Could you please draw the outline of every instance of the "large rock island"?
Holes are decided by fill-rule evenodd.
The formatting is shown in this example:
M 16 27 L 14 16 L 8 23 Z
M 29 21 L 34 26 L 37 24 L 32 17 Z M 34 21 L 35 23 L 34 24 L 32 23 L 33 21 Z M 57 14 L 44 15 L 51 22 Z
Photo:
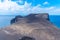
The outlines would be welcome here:
M 20 16 L 17 16 L 11 20 L 11 25 L 7 27 L 0 29 L 0 40 L 60 40 L 60 31 L 57 27 L 56 29 L 56 26 L 52 24 L 49 20 L 49 15 L 47 14 L 29 14 L 31 15 L 23 16 L 25 17 L 18 15 Z

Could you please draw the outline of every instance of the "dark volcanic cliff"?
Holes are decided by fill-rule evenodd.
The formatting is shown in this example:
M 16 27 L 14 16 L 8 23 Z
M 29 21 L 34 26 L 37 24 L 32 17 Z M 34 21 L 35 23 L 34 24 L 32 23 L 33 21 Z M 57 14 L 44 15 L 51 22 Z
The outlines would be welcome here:
M 60 40 L 60 31 L 57 27 L 56 29 L 56 25 L 55 27 L 49 20 L 49 15 L 47 14 L 31 14 L 29 15 L 24 17 L 20 16 L 16 16 L 15 18 L 11 20 L 11 25 L 7 27 L 0 30 L 0 39 L 3 40 Z
M 19 15 L 20 16 L 17 16 L 11 20 L 11 24 L 16 23 L 16 22 L 24 20 L 24 21 L 28 22 L 32 22 L 36 21 L 34 22 L 38 21 L 39 22 L 41 20 L 48 20 L 49 22 L 49 16 L 46 12 L 46 14 L 31 14 L 24 17 Z

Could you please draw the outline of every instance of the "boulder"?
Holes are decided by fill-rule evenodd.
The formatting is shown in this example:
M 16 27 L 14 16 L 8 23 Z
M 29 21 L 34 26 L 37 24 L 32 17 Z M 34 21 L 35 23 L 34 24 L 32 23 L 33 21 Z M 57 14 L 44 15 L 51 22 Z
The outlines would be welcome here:
M 20 39 L 18 40 L 34 40 L 36 39 L 26 36 L 25 36 Z

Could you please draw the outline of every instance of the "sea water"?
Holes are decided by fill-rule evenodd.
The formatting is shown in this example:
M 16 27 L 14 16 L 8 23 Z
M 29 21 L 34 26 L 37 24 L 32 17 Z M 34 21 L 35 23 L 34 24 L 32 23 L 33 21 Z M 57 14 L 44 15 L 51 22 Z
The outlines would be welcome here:
M 5 27 L 9 25 L 10 25 L 10 23 L 11 19 L 15 18 L 15 15 L 11 16 L 12 15 L 0 15 L 0 28 Z
M 5 27 L 10 25 L 10 23 L 11 19 L 15 18 L 16 15 L 0 15 L 0 28 Z M 58 15 L 51 15 L 49 16 L 50 22 L 52 22 L 55 26 L 56 24 L 56 27 L 60 28 L 60 16 Z
M 56 24 L 57 28 L 60 28 L 60 15 L 51 15 L 49 16 L 50 22 L 52 22 L 55 26 Z

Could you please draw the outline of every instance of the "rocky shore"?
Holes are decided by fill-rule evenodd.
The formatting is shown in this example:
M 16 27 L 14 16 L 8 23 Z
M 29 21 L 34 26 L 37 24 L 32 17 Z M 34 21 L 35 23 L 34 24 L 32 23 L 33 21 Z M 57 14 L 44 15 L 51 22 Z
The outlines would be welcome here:
M 52 24 L 49 20 L 49 15 L 47 14 L 29 14 L 31 15 L 24 16 L 24 17 L 19 15 L 12 19 L 11 21 L 11 25 L 6 27 L 2 29 L 0 29 L 0 40 L 60 40 L 60 31 L 57 27 L 56 29 L 56 26 Z

